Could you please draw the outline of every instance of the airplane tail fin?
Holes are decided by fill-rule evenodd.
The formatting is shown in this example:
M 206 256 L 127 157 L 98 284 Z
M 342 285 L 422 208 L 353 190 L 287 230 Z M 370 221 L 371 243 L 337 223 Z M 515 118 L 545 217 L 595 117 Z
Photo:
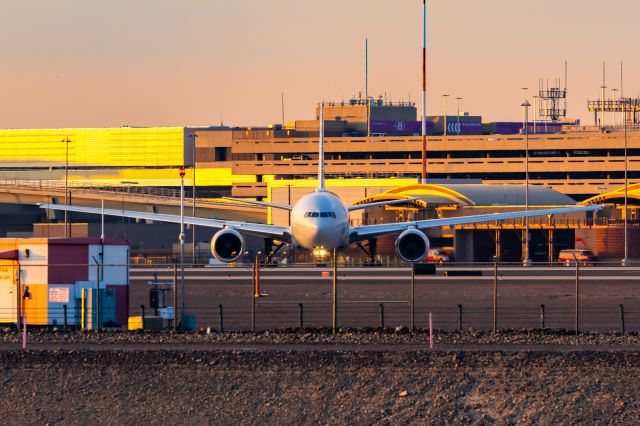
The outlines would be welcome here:
M 319 114 L 320 118 L 319 129 L 319 155 L 318 162 L 319 166 L 318 171 L 318 186 L 317 191 L 325 191 L 324 161 L 324 117 L 323 112 L 324 106 L 324 102 L 320 102 L 320 110 Z

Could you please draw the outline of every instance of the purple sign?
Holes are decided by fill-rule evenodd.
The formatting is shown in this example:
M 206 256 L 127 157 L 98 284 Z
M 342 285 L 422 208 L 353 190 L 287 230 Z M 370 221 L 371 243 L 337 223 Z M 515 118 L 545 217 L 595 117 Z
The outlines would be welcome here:
M 447 135 L 456 135 L 458 134 L 463 135 L 478 135 L 482 133 L 482 124 L 479 122 L 460 122 L 455 121 L 451 122 L 447 122 Z
M 402 120 L 396 121 L 386 120 L 388 121 L 376 120 L 370 122 L 370 130 L 372 134 L 377 133 L 388 135 L 402 135 L 421 134 L 422 130 L 422 125 L 420 121 L 408 121 Z M 426 134 L 433 134 L 434 123 L 430 121 L 426 121 Z

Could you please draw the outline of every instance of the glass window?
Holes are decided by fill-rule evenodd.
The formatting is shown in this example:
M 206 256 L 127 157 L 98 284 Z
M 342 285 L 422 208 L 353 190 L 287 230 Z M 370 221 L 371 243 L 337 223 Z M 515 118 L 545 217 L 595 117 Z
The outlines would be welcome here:
M 328 212 L 329 216 L 335 219 L 336 217 L 336 216 L 335 212 L 329 212 L 329 214 Z
M 320 212 L 320 217 L 329 217 L 328 212 Z
M 305 218 L 307 218 L 311 216 L 311 212 L 306 212 L 304 215 Z
M 319 212 L 312 212 L 311 215 L 311 217 L 319 217 Z

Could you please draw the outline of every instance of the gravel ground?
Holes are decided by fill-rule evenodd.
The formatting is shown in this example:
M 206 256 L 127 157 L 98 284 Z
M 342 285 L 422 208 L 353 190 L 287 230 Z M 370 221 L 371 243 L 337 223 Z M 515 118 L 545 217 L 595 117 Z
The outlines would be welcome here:
M 406 344 L 429 345 L 429 332 L 409 333 L 406 328 L 384 330 L 340 330 L 334 337 L 329 330 L 287 330 L 265 331 L 256 333 L 242 332 L 208 333 L 204 330 L 193 332 L 176 333 L 169 331 L 162 332 L 120 331 L 55 331 L 41 330 L 29 331 L 28 338 L 29 343 L 46 343 L 75 344 L 92 343 L 101 345 L 131 343 L 181 344 L 226 343 L 271 344 L 294 344 L 298 343 L 311 344 Z M 460 344 L 497 345 L 523 344 L 554 345 L 606 345 L 622 347 L 640 345 L 640 334 L 634 332 L 623 335 L 616 333 L 581 333 L 577 336 L 574 331 L 558 330 L 501 330 L 497 333 L 470 330 L 462 332 L 440 331 L 434 333 L 434 343 L 450 345 Z M 8 328 L 0 329 L 0 343 L 20 343 L 23 336 Z
M 334 351 L 266 353 L 262 352 L 170 351 L 68 351 L 0 352 L 2 366 L 0 407 L 4 424 L 395 424 L 637 424 L 640 420 L 639 383 L 640 354 L 591 352 L 557 353 L 512 353 L 380 352 Z
M 344 330 L 335 337 L 323 331 L 206 334 L 202 333 L 56 332 L 46 331 L 30 332 L 30 343 L 60 345 L 60 349 L 19 351 L 14 349 L 21 336 L 12 330 L 0 331 L 0 410 L 4 424 L 277 424 L 391 424 L 640 424 L 640 350 L 601 350 L 602 347 L 622 348 L 640 345 L 639 335 L 591 334 L 575 335 L 561 331 L 503 331 L 497 334 L 472 332 L 437 334 L 438 343 L 492 345 L 496 349 L 479 351 L 425 351 L 428 334 L 418 333 Z M 206 349 L 206 343 L 263 344 L 270 350 L 232 350 Z M 504 351 L 506 345 L 546 344 L 564 350 Z M 374 349 L 381 345 L 405 345 L 402 351 Z M 192 345 L 192 350 L 164 350 L 172 344 Z M 565 350 L 572 345 L 587 346 L 578 351 Z M 272 349 L 281 343 L 292 349 Z M 124 351 L 117 349 L 127 345 L 133 349 Z M 89 349 L 100 344 L 101 350 Z

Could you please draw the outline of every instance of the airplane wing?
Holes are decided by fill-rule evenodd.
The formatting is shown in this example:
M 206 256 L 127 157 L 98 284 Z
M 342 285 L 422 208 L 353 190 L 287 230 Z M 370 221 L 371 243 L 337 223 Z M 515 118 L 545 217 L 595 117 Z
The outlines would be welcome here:
M 291 242 L 290 233 L 288 227 L 279 226 L 264 224 L 245 222 L 184 216 L 184 223 L 192 225 L 208 227 L 219 229 L 230 227 L 236 229 L 237 231 L 265 238 L 273 238 L 282 241 Z M 72 206 L 53 204 L 41 204 L 40 208 L 45 209 L 58 210 L 92 214 L 113 216 L 172 223 L 180 223 L 181 219 L 179 215 L 174 215 L 112 209 L 106 209 L 76 206 Z
M 495 221 L 500 220 L 529 217 L 580 212 L 594 211 L 601 210 L 600 206 L 595 205 L 591 206 L 582 206 L 533 210 L 502 213 L 497 213 L 456 217 L 440 219 L 431 219 L 416 221 L 382 224 L 359 226 L 351 228 L 350 243 L 358 242 L 363 240 L 400 232 L 412 227 L 419 229 L 424 229 L 436 227 Z
M 276 203 L 264 202 L 253 200 L 247 200 L 238 198 L 226 197 L 221 198 L 239 203 L 243 203 L 256 205 L 281 209 L 286 210 L 292 210 L 293 206 L 286 204 L 280 204 Z
M 407 203 L 416 200 L 416 198 L 412 198 L 410 199 L 392 200 L 376 202 L 356 205 L 349 206 L 347 211 L 352 211 L 362 209 L 364 209 L 377 206 L 386 205 L 398 204 Z

